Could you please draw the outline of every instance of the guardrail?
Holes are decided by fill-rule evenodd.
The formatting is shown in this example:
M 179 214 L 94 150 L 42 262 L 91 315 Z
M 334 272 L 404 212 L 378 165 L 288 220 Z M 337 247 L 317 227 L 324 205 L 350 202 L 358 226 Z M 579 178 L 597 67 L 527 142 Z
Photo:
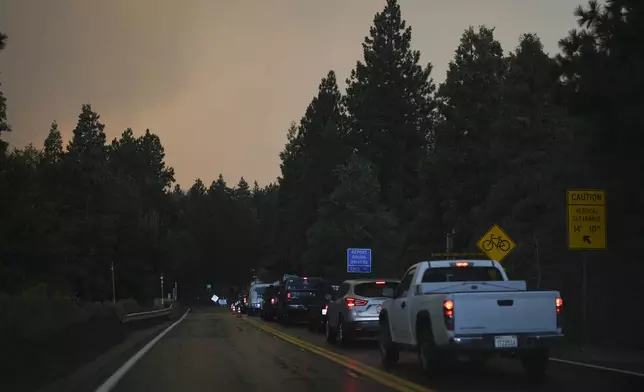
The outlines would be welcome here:
M 122 322 L 125 323 L 142 320 L 165 316 L 169 315 L 173 312 L 175 304 L 171 304 L 168 308 L 157 310 L 144 312 L 140 312 L 127 314 L 123 317 Z

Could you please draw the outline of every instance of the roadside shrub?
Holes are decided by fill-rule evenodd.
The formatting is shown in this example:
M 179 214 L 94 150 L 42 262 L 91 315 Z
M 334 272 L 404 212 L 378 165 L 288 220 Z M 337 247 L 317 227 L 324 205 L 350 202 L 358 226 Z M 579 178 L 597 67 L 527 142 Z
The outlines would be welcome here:
M 11 296 L 0 292 L 0 306 L 3 310 L 0 314 L 0 355 L 0 366 L 7 376 L 0 378 L 0 390 L 17 390 L 43 384 L 64 376 L 74 370 L 80 365 L 89 361 L 125 339 L 127 330 L 121 322 L 123 314 L 141 311 L 141 308 L 133 298 L 120 301 L 114 306 L 110 301 L 102 302 L 81 303 L 77 299 L 63 293 L 48 292 L 46 285 L 38 285 L 17 295 Z M 25 369 L 29 369 L 28 374 L 38 374 L 35 378 L 26 377 Z

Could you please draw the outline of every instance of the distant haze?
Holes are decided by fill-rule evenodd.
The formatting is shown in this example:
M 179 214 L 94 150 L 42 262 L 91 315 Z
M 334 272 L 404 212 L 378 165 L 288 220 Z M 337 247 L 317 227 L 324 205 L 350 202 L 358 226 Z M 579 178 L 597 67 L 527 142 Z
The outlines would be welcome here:
M 175 168 L 177 180 L 185 189 L 199 176 L 207 185 L 221 172 L 231 186 L 243 175 L 249 182 L 256 179 L 263 185 L 279 176 L 279 153 L 284 147 L 289 122 L 299 120 L 326 72 L 334 68 L 343 89 L 345 79 L 362 55 L 361 43 L 368 33 L 374 14 L 383 8 L 384 0 L 273 0 L 269 1 L 247 0 L 228 1 L 206 0 L 56 0 L 1 0 L 0 29 L 9 36 L 7 47 L 0 55 L 0 76 L 9 107 L 9 121 L 15 131 L 7 139 L 17 148 L 31 142 L 40 147 L 52 120 L 57 120 L 66 140 L 70 137 L 82 104 L 89 102 L 102 117 L 110 141 L 129 126 L 139 135 L 147 128 L 160 136 L 166 150 L 166 162 Z M 540 36 L 548 53 L 558 52 L 557 41 L 577 26 L 573 12 L 580 0 L 400 0 L 403 16 L 413 29 L 413 46 L 422 52 L 422 61 L 434 64 L 434 79 L 441 82 L 463 31 L 470 25 L 484 24 L 493 27 L 506 52 L 516 47 L 520 33 L 533 32 Z

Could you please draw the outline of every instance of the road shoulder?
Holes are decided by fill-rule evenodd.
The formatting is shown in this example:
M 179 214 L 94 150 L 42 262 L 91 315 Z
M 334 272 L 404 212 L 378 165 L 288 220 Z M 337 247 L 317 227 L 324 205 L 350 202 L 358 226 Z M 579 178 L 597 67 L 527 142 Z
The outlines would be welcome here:
M 125 341 L 114 347 L 102 354 L 90 363 L 84 365 L 72 374 L 56 381 L 39 390 L 39 392 L 74 392 L 89 391 L 93 390 L 116 371 L 121 365 L 162 331 L 169 326 L 173 322 L 164 322 L 153 327 L 135 331 L 127 335 Z

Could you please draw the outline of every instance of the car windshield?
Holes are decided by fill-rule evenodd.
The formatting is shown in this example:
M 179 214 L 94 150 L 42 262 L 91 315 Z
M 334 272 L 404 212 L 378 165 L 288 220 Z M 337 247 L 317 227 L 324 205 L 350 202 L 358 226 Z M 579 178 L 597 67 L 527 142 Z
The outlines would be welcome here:
M 316 289 L 320 279 L 314 278 L 309 279 L 295 278 L 290 278 L 287 282 L 286 286 L 287 290 L 305 290 L 309 289 L 312 290 Z
M 431 268 L 427 269 L 423 276 L 422 282 L 425 283 L 452 282 L 477 281 L 499 281 L 503 279 L 498 269 L 494 267 L 444 267 L 440 268 Z
M 354 293 L 358 296 L 370 298 L 380 297 L 384 297 L 383 292 L 383 288 L 390 288 L 395 289 L 398 283 L 394 282 L 368 282 L 366 283 L 360 283 L 355 285 L 354 289 Z

